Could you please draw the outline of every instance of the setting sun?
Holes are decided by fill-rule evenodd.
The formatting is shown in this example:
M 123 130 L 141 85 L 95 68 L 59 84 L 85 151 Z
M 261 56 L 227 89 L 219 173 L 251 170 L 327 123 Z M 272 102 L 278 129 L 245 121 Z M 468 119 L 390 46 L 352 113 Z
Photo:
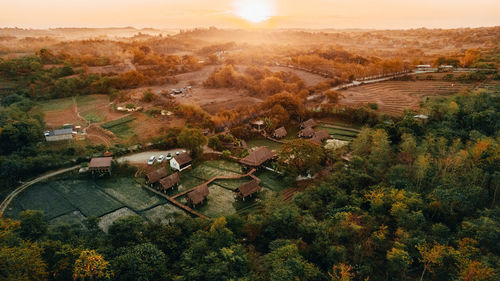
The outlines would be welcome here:
M 265 21 L 270 19 L 274 14 L 274 6 L 271 0 L 236 0 L 234 3 L 234 13 L 239 17 L 243 19 L 253 23 L 257 23 Z

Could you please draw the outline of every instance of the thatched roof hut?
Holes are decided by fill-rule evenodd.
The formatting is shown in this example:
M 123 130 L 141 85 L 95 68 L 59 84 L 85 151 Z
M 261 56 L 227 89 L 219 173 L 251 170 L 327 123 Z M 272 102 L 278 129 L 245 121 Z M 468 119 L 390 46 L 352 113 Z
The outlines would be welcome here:
M 172 188 L 180 181 L 180 177 L 178 172 L 175 173 L 167 177 L 165 177 L 160 180 L 160 184 L 161 188 L 159 188 L 163 191 L 166 191 Z
M 273 134 L 273 137 L 277 139 L 279 139 L 283 138 L 287 136 L 287 132 L 285 128 L 283 127 L 279 127 L 281 128 L 276 129 Z
M 298 134 L 299 137 L 304 138 L 312 138 L 314 136 L 315 132 L 313 128 L 312 127 L 308 127 L 306 128 L 301 130 Z
M 147 174 L 146 177 L 147 184 L 153 185 L 154 184 L 158 183 L 160 180 L 168 175 L 167 171 L 165 168 L 161 168 Z
M 205 199 L 209 194 L 209 190 L 207 184 L 203 184 L 197 187 L 192 191 L 187 194 L 187 200 L 191 205 L 195 206 L 203 202 Z
M 259 192 L 261 189 L 260 185 L 259 187 L 260 181 L 259 179 L 253 179 L 250 181 L 245 183 L 238 188 L 238 194 L 237 194 L 241 199 L 245 199 L 245 198 L 254 194 L 255 193 Z
M 310 127 L 312 128 L 317 126 L 317 122 L 313 119 L 312 118 L 302 123 L 300 126 L 301 129 L 308 128 L 306 127 Z
M 252 167 L 256 167 L 260 166 L 269 160 L 273 159 L 275 157 L 275 153 L 265 147 L 261 147 L 251 152 L 250 153 L 249 155 L 242 159 L 240 161 L 241 164 Z

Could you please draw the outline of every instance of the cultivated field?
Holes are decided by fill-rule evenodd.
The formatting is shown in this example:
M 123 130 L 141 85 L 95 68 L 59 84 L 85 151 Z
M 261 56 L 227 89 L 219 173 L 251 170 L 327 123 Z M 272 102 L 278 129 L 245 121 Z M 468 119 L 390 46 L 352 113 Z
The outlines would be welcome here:
M 89 179 L 60 179 L 37 184 L 20 193 L 11 203 L 4 214 L 9 217 L 17 217 L 22 210 L 30 209 L 41 210 L 45 213 L 52 226 L 64 223 L 70 224 L 77 223 L 90 216 L 95 216 L 101 219 L 99 225 L 105 232 L 116 219 L 124 216 L 135 215 L 139 216 L 146 220 L 168 222 L 173 214 L 186 214 L 162 197 L 154 194 L 141 187 L 133 178 L 125 177 L 111 177 L 97 180 Z M 207 202 L 195 210 L 209 217 L 215 217 L 250 211 L 258 206 L 260 194 L 252 200 L 241 201 L 235 198 L 236 194 L 234 191 L 241 185 L 252 178 L 246 177 L 241 179 L 217 180 L 209 185 L 210 193 Z M 196 165 L 194 169 L 181 173 L 181 182 L 177 189 L 168 191 L 167 195 L 172 196 L 200 185 L 210 179 L 217 176 L 236 176 L 244 173 L 240 164 L 223 160 L 212 160 Z M 255 174 L 262 180 L 261 185 L 265 190 L 279 192 L 285 188 L 280 177 L 274 173 L 264 170 Z M 185 196 L 177 198 L 182 203 L 186 203 Z
M 471 87 L 471 85 L 454 82 L 434 81 L 387 81 L 351 88 L 340 92 L 342 96 L 340 100 L 340 104 L 347 105 L 356 105 L 374 103 L 378 105 L 378 112 L 394 115 L 402 114 L 406 109 L 418 110 L 420 106 L 420 102 L 423 98 L 427 97 L 456 94 L 464 88 Z

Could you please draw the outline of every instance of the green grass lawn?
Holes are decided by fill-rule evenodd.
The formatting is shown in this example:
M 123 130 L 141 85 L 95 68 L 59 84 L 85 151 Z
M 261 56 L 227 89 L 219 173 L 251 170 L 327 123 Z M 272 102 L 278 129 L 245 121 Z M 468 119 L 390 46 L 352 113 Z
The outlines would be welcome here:
M 154 194 L 141 187 L 141 185 L 135 182 L 133 178 L 110 178 L 108 179 L 100 180 L 96 182 L 99 187 L 106 193 L 120 202 L 124 203 L 125 205 L 134 210 L 137 211 L 143 210 L 162 203 L 166 202 L 165 199 Z
M 111 197 L 99 189 L 94 182 L 81 180 L 67 180 L 61 181 L 54 182 L 54 189 L 58 191 L 65 199 L 75 206 L 86 216 L 101 216 L 112 211 L 123 207 L 124 205 Z
M 253 174 L 256 176 L 261 180 L 261 186 L 269 189 L 276 192 L 288 188 L 288 186 L 283 185 L 283 180 L 281 176 L 280 175 L 270 171 L 263 169 L 262 169 Z
M 255 139 L 247 141 L 247 144 L 248 148 L 252 148 L 261 147 L 263 146 L 268 148 L 272 150 L 279 151 L 282 145 L 282 144 L 265 139 Z
M 123 123 L 118 125 L 117 125 L 110 128 L 108 130 L 112 132 L 118 137 L 124 139 L 130 137 L 134 135 L 134 131 L 132 127 L 128 124 L 130 123 Z
M 64 98 L 47 100 L 39 102 L 39 105 L 42 111 L 52 111 L 65 110 L 69 108 L 73 105 L 73 99 L 70 97 L 66 98 Z
M 52 226 L 62 225 L 65 224 L 69 225 L 78 224 L 82 224 L 82 222 L 85 218 L 82 213 L 77 210 L 74 211 L 55 218 L 49 221 L 49 225 Z
M 215 168 L 209 165 L 203 163 L 198 165 L 194 168 L 193 169 L 186 172 L 187 177 L 188 176 L 193 177 L 207 181 L 217 176 L 237 176 L 241 174 L 239 173 L 228 170 L 225 170 L 217 168 Z
M 170 203 L 165 203 L 167 204 L 160 205 L 146 211 L 142 212 L 142 215 L 151 221 L 155 221 L 160 220 L 162 223 L 166 223 L 172 221 L 171 217 L 177 214 L 182 216 L 183 215 L 187 215 L 185 212 L 176 207 Z
M 245 178 L 236 179 L 232 179 L 216 180 L 214 183 L 219 186 L 233 190 L 235 190 L 240 186 L 249 181 L 253 178 L 250 177 L 243 177 Z
M 239 163 L 231 161 L 225 160 L 211 160 L 203 162 L 203 166 L 204 165 L 224 170 L 226 170 L 242 174 L 244 173 L 242 167 Z

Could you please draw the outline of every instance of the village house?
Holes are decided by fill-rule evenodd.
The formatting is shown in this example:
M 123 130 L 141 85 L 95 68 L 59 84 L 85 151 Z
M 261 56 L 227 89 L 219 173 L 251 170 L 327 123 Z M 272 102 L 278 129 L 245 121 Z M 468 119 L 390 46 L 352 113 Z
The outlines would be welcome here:
M 325 140 L 329 138 L 330 138 L 330 134 L 325 130 L 320 130 L 315 132 L 313 137 L 309 140 L 312 142 L 318 144 L 320 144 Z
M 71 128 L 67 128 L 63 129 L 60 129 L 52 131 L 49 132 L 45 134 L 45 137 L 46 141 L 50 142 L 54 141 L 73 140 L 73 129 Z
M 238 188 L 238 191 L 237 196 L 244 201 L 246 197 L 250 197 L 254 194 L 261 191 L 261 187 L 259 186 L 260 182 L 260 179 L 253 179 L 250 181 L 245 183 Z
M 90 162 L 88 167 L 92 174 L 98 173 L 99 174 L 109 173 L 109 175 L 111 175 L 111 171 L 112 157 L 99 157 L 95 158 L 92 158 Z
M 311 127 L 307 127 L 303 129 L 298 133 L 298 137 L 305 138 L 312 138 L 314 136 L 315 132 L 313 128 Z
M 273 134 L 273 137 L 277 139 L 281 139 L 287 136 L 287 132 L 285 128 L 283 127 L 279 127 L 281 128 L 276 129 Z
M 160 181 L 160 180 L 168 175 L 167 171 L 165 168 L 161 168 L 147 174 L 146 177 L 146 184 L 150 185 L 152 187 Z
M 276 157 L 275 153 L 265 147 L 260 147 L 250 152 L 249 155 L 244 158 L 240 160 L 240 163 L 248 167 L 254 168 L 258 168 L 259 167 L 268 161 Z
M 316 121 L 312 118 L 308 120 L 302 123 L 301 122 L 300 129 L 304 129 L 309 127 L 312 128 L 316 127 L 318 125 Z
M 178 172 L 175 173 L 167 177 L 162 178 L 160 181 L 160 191 L 166 192 L 167 191 L 177 186 L 180 180 L 180 177 Z
M 191 168 L 192 164 L 192 159 L 189 155 L 188 153 L 182 153 L 180 154 L 175 156 L 170 160 L 170 164 L 171 168 L 178 171 L 182 171 L 186 169 Z
M 205 198 L 209 195 L 209 190 L 207 184 L 203 184 L 197 187 L 192 191 L 187 194 L 187 199 L 188 203 L 194 207 L 204 202 Z

